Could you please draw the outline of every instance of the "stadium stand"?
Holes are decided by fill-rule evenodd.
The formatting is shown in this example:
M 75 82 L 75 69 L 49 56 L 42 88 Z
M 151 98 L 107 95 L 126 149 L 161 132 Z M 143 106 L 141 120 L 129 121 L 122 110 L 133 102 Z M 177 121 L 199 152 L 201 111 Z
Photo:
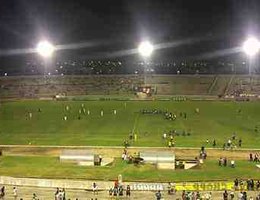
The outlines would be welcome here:
M 228 93 L 236 96 L 241 94 L 250 95 L 256 95 L 260 94 L 260 77 L 258 76 L 248 76 L 244 75 L 246 76 L 237 76 L 233 79 L 229 88 Z
M 146 75 L 145 79 L 143 75 L 102 75 L 74 76 L 70 76 L 8 76 L 0 78 L 0 98 L 29 98 L 52 97 L 58 94 L 65 94 L 66 96 L 89 95 L 129 95 L 134 94 L 134 87 L 140 86 L 144 85 L 144 81 L 148 85 L 156 88 L 156 95 L 211 95 L 215 96 L 220 95 L 222 96 L 227 94 L 236 96 L 239 94 L 260 95 L 260 76 L 232 75 Z

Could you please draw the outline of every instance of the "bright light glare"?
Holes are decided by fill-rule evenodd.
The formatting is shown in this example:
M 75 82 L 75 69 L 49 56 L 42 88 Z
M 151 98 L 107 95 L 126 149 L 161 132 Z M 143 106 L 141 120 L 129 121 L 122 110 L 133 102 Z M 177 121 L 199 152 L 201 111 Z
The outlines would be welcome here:
M 41 41 L 37 46 L 36 50 L 41 56 L 46 57 L 50 57 L 53 53 L 55 49 L 53 45 L 47 41 Z
M 250 56 L 254 56 L 257 52 L 258 54 L 258 52 L 260 48 L 260 42 L 255 38 L 252 37 L 248 39 L 244 42 L 243 47 L 243 49 L 246 54 Z
M 144 42 L 143 42 L 139 45 L 138 50 L 141 55 L 145 57 L 147 57 L 151 55 L 153 51 L 153 49 L 154 49 L 152 44 L 150 42 L 146 41 Z

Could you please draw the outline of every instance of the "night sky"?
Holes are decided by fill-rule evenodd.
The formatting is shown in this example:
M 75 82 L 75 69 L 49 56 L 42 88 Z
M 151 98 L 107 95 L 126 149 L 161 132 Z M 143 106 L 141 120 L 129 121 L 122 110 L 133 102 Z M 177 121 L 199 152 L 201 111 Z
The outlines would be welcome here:
M 254 35 L 259 36 L 260 10 L 260 0 L 254 0 L 149 0 L 75 0 L 2 0 L 0 6 L 0 48 L 2 52 L 7 49 L 26 48 L 30 48 L 35 47 L 38 41 L 44 38 L 55 44 L 90 43 L 89 47 L 78 50 L 66 50 L 58 52 L 56 56 L 59 59 L 70 58 L 80 59 L 103 58 L 107 55 L 114 52 L 136 48 L 139 42 L 147 38 L 155 44 L 183 41 L 191 41 L 175 47 L 159 50 L 154 53 L 153 58 L 161 60 L 182 56 L 183 57 L 196 56 L 205 53 L 225 49 L 232 48 L 241 44 L 244 39 L 249 35 Z M 0 56 L 1 65 L 6 65 L 18 59 L 31 59 L 31 55 L 18 55 L 14 56 Z M 122 59 L 130 56 L 123 56 Z

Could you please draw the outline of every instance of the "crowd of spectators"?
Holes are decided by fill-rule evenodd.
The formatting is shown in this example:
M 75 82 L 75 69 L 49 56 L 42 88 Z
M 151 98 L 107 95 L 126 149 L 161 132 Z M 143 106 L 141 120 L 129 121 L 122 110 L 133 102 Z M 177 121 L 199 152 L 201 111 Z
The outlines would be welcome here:
M 64 188 L 62 189 L 57 188 L 55 194 L 55 200 L 66 200 L 66 193 Z
M 122 197 L 124 196 L 129 197 L 131 196 L 131 192 L 130 185 L 125 185 L 127 186 L 123 185 L 123 184 L 120 180 L 116 180 L 114 183 L 113 188 L 112 186 L 109 190 L 109 194 L 110 198 L 115 197 Z
M 259 191 L 260 189 L 260 180 L 257 180 L 249 179 L 245 181 L 246 180 L 241 180 L 235 179 L 234 182 L 234 189 L 237 190 L 242 190 L 255 191 Z
M 235 179 L 234 182 L 234 190 L 224 190 L 222 194 L 222 198 L 220 199 L 227 200 L 235 200 L 233 199 L 242 200 L 260 200 L 260 193 L 258 193 L 260 190 L 260 181 L 249 179 L 248 181 Z M 189 191 L 183 190 L 181 193 L 177 194 L 174 183 L 169 183 L 166 191 L 157 190 L 154 194 L 156 200 L 162 200 L 164 195 L 172 196 L 171 198 L 176 197 L 176 200 L 212 200 L 216 194 L 214 194 L 214 191 Z M 131 190 L 130 185 L 126 185 L 121 182 L 123 181 L 119 178 L 115 180 L 115 181 L 112 187 L 108 191 L 108 195 L 109 199 L 121 199 L 125 197 L 129 199 L 131 196 Z M 54 194 L 54 200 L 73 200 L 66 197 L 66 193 L 64 187 L 63 189 L 57 188 Z M 83 198 L 90 200 L 98 200 L 99 196 L 98 191 L 100 191 L 95 181 L 92 185 L 92 191 L 94 196 L 90 198 Z M 13 187 L 12 197 L 16 200 L 23 200 L 22 195 L 18 192 L 17 187 Z M 5 186 L 2 186 L 0 190 L 1 190 L 1 195 L 0 199 L 5 199 L 6 197 L 5 190 Z M 31 199 L 36 200 L 42 199 L 42 197 L 39 197 L 36 192 L 33 191 Z M 79 198 L 75 198 L 75 200 L 79 200 Z M 6 198 L 9 199 L 10 195 Z M 252 191 L 256 191 L 253 194 Z M 178 197 L 180 194 L 180 198 Z

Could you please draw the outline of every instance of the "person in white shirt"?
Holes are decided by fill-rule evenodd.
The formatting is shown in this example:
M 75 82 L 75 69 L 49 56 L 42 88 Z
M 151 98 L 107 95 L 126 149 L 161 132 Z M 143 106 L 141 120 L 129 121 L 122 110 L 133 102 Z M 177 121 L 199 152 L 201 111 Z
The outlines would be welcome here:
M 15 200 L 17 199 L 17 188 L 15 187 L 13 187 L 13 195 Z

